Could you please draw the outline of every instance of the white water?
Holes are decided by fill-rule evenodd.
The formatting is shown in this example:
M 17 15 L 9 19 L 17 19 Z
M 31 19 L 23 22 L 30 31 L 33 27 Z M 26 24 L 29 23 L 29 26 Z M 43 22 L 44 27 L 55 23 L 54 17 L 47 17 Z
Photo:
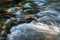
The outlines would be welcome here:
M 26 9 L 27 7 L 31 8 L 30 4 L 28 3 L 27 2 L 24 6 Z
M 26 23 L 17 25 L 12 27 L 10 31 L 12 33 L 8 34 L 8 36 L 7 40 L 36 40 L 35 36 L 36 37 L 38 37 L 45 40 L 45 37 L 47 40 L 50 36 L 52 40 L 52 38 L 55 40 L 60 40 L 59 38 L 60 36 L 59 37 L 60 33 L 60 28 L 58 24 L 60 24 L 56 21 L 59 21 L 60 23 L 60 18 L 59 20 L 60 16 L 59 12 L 55 11 L 54 9 L 48 8 L 46 10 L 41 12 L 37 13 L 37 16 L 41 17 L 36 20 L 38 21 L 32 21 L 32 22 L 28 24 Z M 49 9 L 50 9 L 50 10 L 49 11 Z M 44 24 L 44 22 L 45 22 L 45 23 Z M 51 25 L 48 25 L 49 24 Z M 55 38 L 54 39 L 54 37 L 55 37 Z
M 43 11 L 36 14 L 36 15 L 40 17 L 38 18 L 37 19 L 32 21 L 32 22 L 28 24 L 26 23 L 17 25 L 12 27 L 10 30 L 10 32 L 12 33 L 8 34 L 7 40 L 37 40 L 36 37 L 39 37 L 40 39 L 41 40 L 46 40 L 44 39 L 48 40 L 46 39 L 51 38 L 52 39 L 53 37 L 53 40 L 60 40 L 60 24 L 59 26 L 60 22 L 60 16 L 59 12 L 58 12 L 55 10 L 51 8 L 47 7 L 45 7 L 47 8 Z M 10 8 L 6 11 L 11 12 L 16 15 L 16 18 L 14 19 L 11 20 L 13 20 L 18 19 L 16 20 L 20 20 L 17 18 L 20 17 L 20 14 L 22 17 L 21 11 L 23 10 L 16 10 L 15 12 L 15 8 L 17 7 L 12 7 L 14 8 Z M 5 23 L 6 24 L 10 23 L 12 21 L 10 20 L 12 19 L 8 19 Z M 26 6 L 29 7 L 31 6 L 28 4 L 27 4 L 23 7 L 27 7 Z M 37 2 L 36 4 L 38 4 Z M 40 6 L 39 4 L 38 6 Z M 43 4 L 42 3 L 42 5 L 43 5 Z M 27 6 L 27 5 L 28 5 L 29 6 Z M 18 8 L 19 8 L 19 7 L 18 6 Z
M 20 39 L 24 40 L 28 38 L 32 39 L 30 40 L 34 39 L 32 40 L 36 39 L 33 37 L 37 37 L 36 36 L 39 35 L 38 37 L 42 38 L 40 37 L 45 37 L 49 36 L 52 37 L 49 35 L 56 36 L 60 33 L 60 32 L 59 28 L 56 26 L 51 26 L 41 23 L 37 22 L 36 24 L 32 22 L 33 23 L 25 24 L 20 24 L 16 26 L 13 26 L 10 31 L 11 33 L 12 34 L 8 34 L 8 40 L 20 40 Z M 43 33 L 43 36 L 40 35 L 42 35 Z M 21 37 L 22 37 L 22 38 L 21 39 Z M 44 39 L 45 38 L 43 38 L 43 39 Z

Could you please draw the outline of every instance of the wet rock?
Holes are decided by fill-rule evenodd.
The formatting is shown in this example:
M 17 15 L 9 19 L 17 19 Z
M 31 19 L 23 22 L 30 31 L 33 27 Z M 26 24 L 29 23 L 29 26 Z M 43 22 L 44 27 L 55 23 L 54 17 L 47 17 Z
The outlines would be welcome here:
M 0 40 L 6 40 L 7 35 L 6 31 L 2 29 L 0 32 Z
M 2 30 L 1 31 L 1 35 L 2 37 L 6 37 L 7 35 L 6 31 Z

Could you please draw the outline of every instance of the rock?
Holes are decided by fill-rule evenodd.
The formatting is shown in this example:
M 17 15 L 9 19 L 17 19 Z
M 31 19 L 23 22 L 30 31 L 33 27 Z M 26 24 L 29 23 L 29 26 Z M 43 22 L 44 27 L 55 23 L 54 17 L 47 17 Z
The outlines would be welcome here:
M 6 37 L 7 35 L 6 31 L 2 30 L 1 31 L 1 35 L 2 37 Z

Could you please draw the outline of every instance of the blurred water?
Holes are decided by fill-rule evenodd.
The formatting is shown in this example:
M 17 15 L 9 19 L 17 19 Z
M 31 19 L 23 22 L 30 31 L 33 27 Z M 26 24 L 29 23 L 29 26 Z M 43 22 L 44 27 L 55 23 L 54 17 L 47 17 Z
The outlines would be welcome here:
M 11 33 L 7 35 L 7 40 L 42 40 L 46 40 L 50 38 L 52 40 L 60 40 L 60 13 L 59 15 L 60 12 L 57 11 L 52 8 L 48 7 L 46 7 L 45 10 L 40 12 L 35 15 L 40 17 L 38 18 L 35 20 L 34 20 L 30 23 L 19 24 L 15 26 L 13 26 L 10 30 Z M 11 20 L 16 20 L 17 19 L 19 22 L 19 18 L 18 17 L 22 18 L 19 16 L 23 16 L 25 14 L 22 9 L 19 8 L 21 7 L 11 7 L 13 8 L 9 8 L 7 11 L 12 13 L 16 15 L 16 18 L 12 18 L 9 19 L 4 23 L 7 24 L 11 22 Z M 31 6 L 27 3 L 27 4 L 24 5 L 25 8 L 26 6 L 29 7 Z M 41 4 L 38 2 L 39 3 L 35 2 L 38 6 L 41 6 L 37 4 Z M 19 10 L 14 10 L 17 8 Z M 44 4 L 43 2 L 42 6 Z M 43 1 L 45 0 L 41 0 Z M 37 38 L 38 38 L 39 39 L 37 39 Z
M 60 22 L 60 21 L 59 17 L 60 19 L 59 15 L 60 16 L 59 12 L 58 12 L 52 8 L 48 7 L 44 10 L 46 11 L 44 11 L 37 13 L 37 16 L 41 17 L 38 19 L 40 22 L 44 22 L 48 24 L 52 23 L 51 22 L 56 25 L 58 25 Z
M 10 32 L 12 33 L 10 34 L 8 34 L 8 40 L 18 40 L 22 39 L 23 40 L 27 40 L 25 39 L 29 40 L 29 39 L 28 39 L 26 38 L 30 38 L 30 39 L 31 40 L 34 39 L 32 40 L 36 39 L 33 37 L 36 37 L 38 34 L 39 36 L 38 37 L 40 37 L 42 39 L 41 37 L 45 37 L 48 35 L 48 36 L 52 35 L 53 36 L 57 36 L 60 32 L 59 28 L 56 26 L 51 26 L 41 23 L 37 22 L 36 24 L 32 22 L 33 23 L 25 24 L 20 24 L 11 28 Z M 43 36 L 40 35 L 42 35 L 43 33 Z M 22 38 L 21 39 L 21 37 L 22 37 Z M 45 38 L 43 38 L 43 39 L 44 39 Z
M 57 11 L 51 8 L 49 8 L 49 7 L 44 10 L 44 11 L 37 13 L 36 15 L 40 17 L 38 19 L 36 19 L 36 21 L 35 20 L 28 24 L 27 23 L 21 24 L 12 27 L 10 31 L 12 33 L 8 34 L 8 37 L 7 40 L 37 40 L 36 37 L 39 37 L 40 38 L 40 40 L 43 39 L 44 40 L 46 39 L 47 40 L 48 38 L 51 37 L 51 40 L 52 40 L 52 38 L 53 38 L 53 40 L 60 40 L 59 38 L 60 36 L 59 35 L 60 34 L 60 27 L 59 27 L 59 23 L 58 22 L 60 22 L 60 19 L 59 18 L 60 18 L 60 15 L 59 12 L 56 11 Z M 53 36 L 53 37 L 52 37 Z

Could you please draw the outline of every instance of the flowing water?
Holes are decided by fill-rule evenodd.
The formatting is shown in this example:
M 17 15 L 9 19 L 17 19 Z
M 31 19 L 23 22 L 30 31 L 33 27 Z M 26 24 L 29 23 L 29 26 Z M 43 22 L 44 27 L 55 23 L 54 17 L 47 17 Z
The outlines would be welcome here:
M 35 20 L 28 24 L 27 23 L 24 23 L 24 24 L 19 24 L 20 25 L 14 26 L 11 28 L 10 32 L 12 33 L 8 34 L 8 40 L 46 40 L 49 39 L 50 36 L 51 40 L 55 39 L 54 40 L 60 40 L 59 38 L 60 37 L 59 34 L 60 34 L 60 27 L 59 27 L 60 26 L 59 23 L 60 23 L 60 19 L 59 19 L 60 17 L 59 16 L 60 16 L 60 14 L 59 14 L 60 13 L 54 10 L 54 9 L 51 9 L 51 8 L 46 8 L 46 10 L 45 11 L 43 11 L 36 14 L 38 16 L 40 17 L 38 19 L 36 19 L 36 21 Z M 40 37 L 37 39 L 37 37 Z M 52 38 L 54 38 L 52 39 Z M 53 36 L 53 37 L 52 36 Z
M 18 24 L 18 25 L 14 26 L 10 30 L 11 33 L 7 35 L 7 40 L 60 40 L 60 12 L 56 11 L 55 9 L 49 7 L 46 7 L 44 11 L 42 11 L 34 15 L 39 16 L 39 18 L 37 18 L 30 23 L 23 23 L 23 24 Z M 22 12 L 22 10 L 17 10 L 15 11 L 15 9 L 16 7 L 13 8 L 10 8 L 7 11 L 12 12 L 16 15 L 16 18 L 11 18 L 11 19 L 9 19 L 4 23 L 7 24 L 10 23 L 12 20 L 15 20 L 17 18 L 17 20 L 20 20 L 20 19 L 18 19 L 19 16 L 21 18 L 20 16 L 23 16 L 24 15 L 24 12 Z M 29 4 L 26 4 L 24 7 L 27 5 L 29 5 Z M 30 6 L 27 6 L 30 7 Z M 38 3 L 37 3 L 38 4 Z M 40 6 L 40 5 L 39 5 Z M 18 8 L 19 8 L 19 7 Z M 22 14 L 23 13 L 23 14 Z M 26 15 L 26 14 L 25 14 Z

